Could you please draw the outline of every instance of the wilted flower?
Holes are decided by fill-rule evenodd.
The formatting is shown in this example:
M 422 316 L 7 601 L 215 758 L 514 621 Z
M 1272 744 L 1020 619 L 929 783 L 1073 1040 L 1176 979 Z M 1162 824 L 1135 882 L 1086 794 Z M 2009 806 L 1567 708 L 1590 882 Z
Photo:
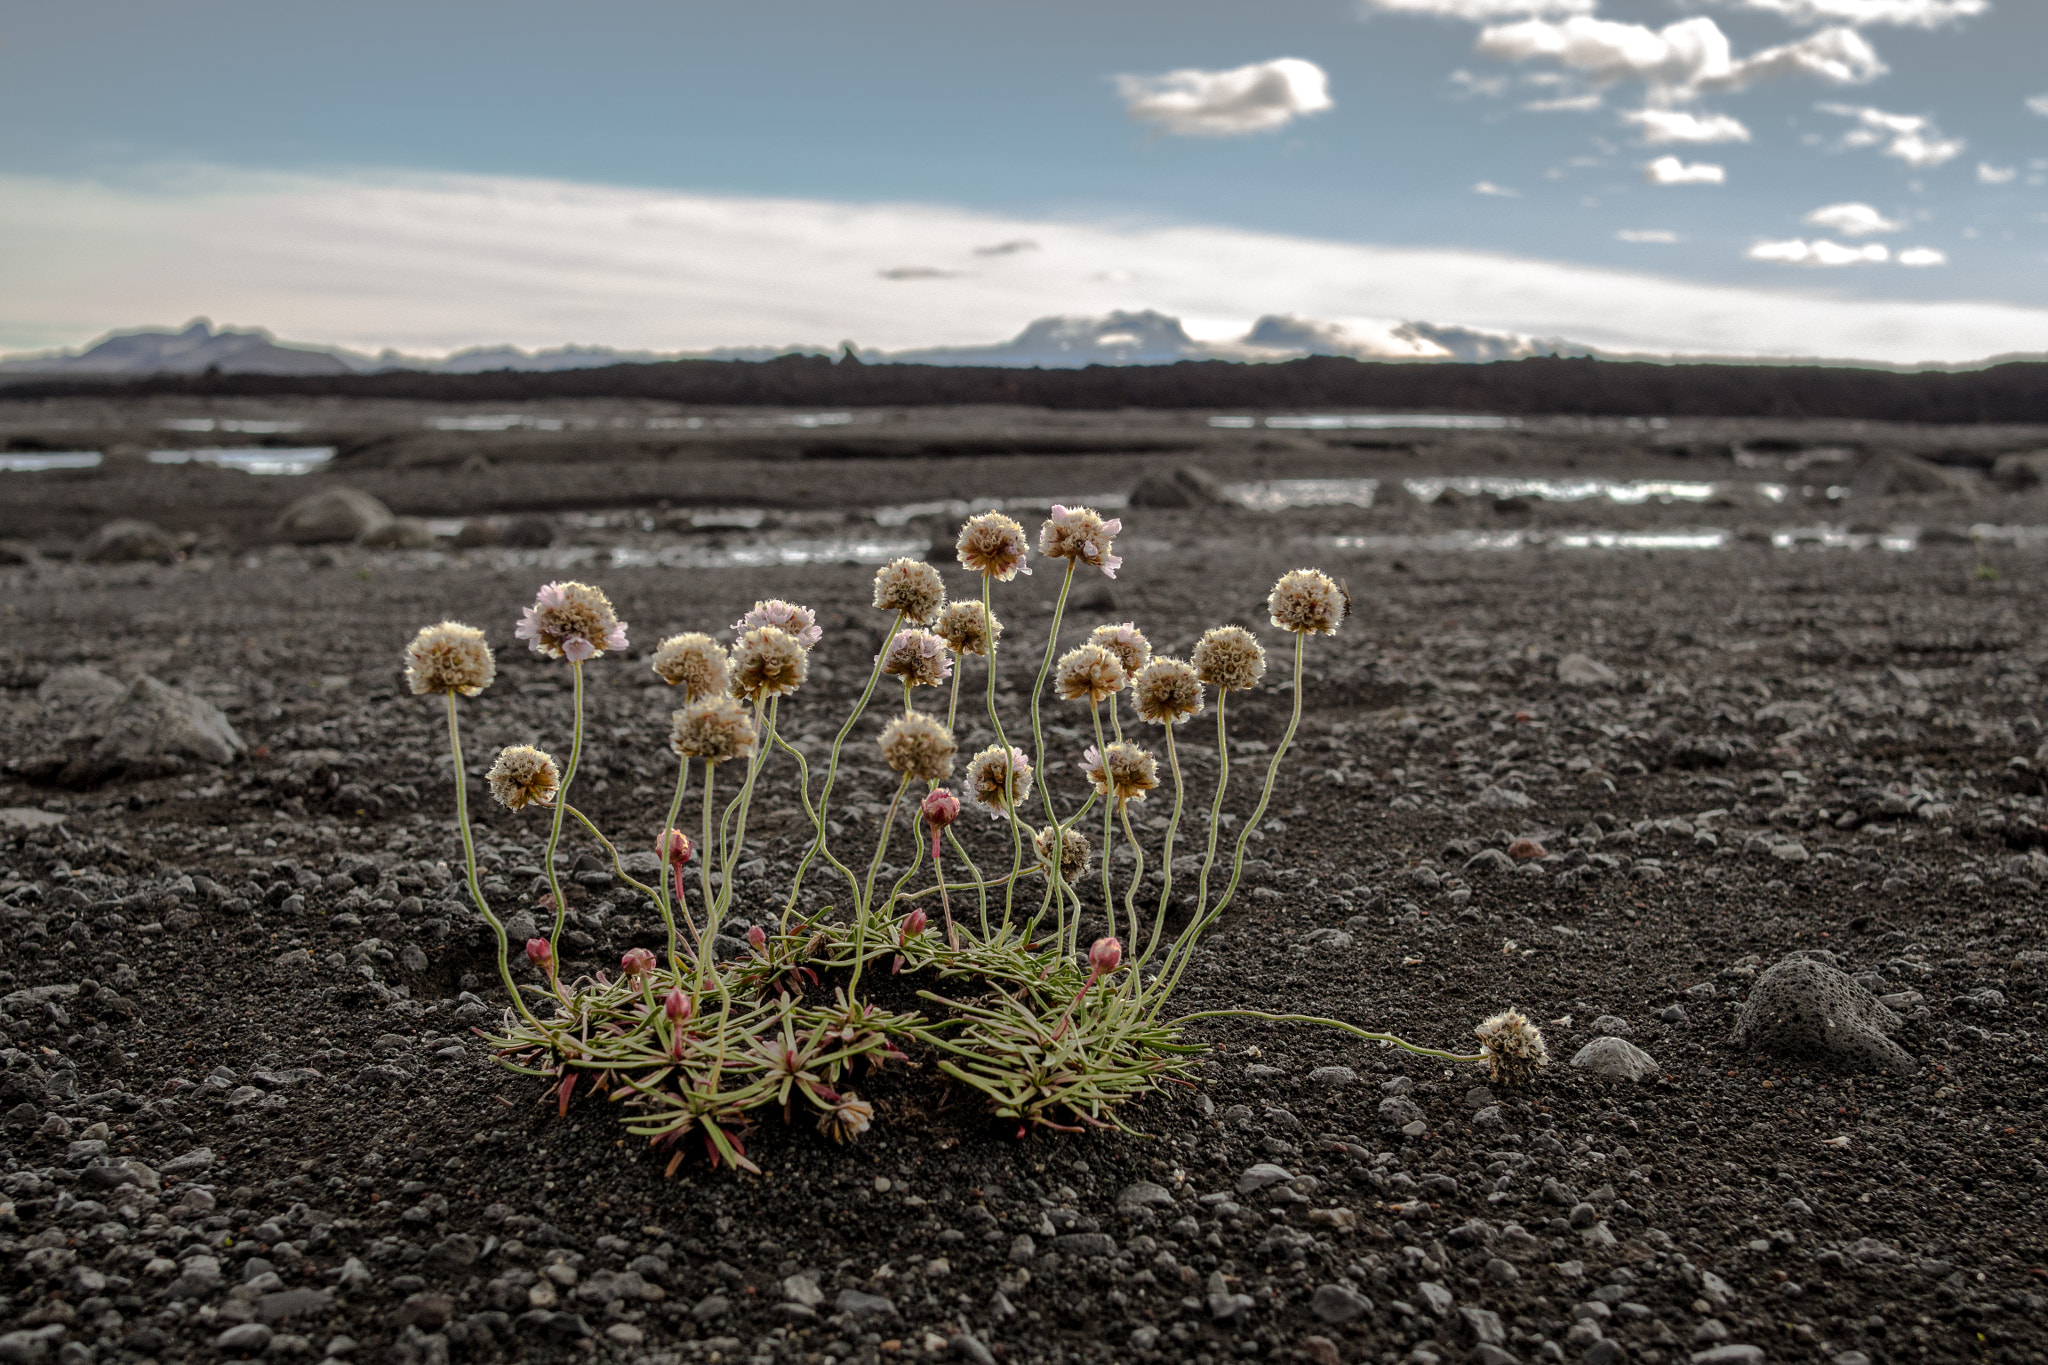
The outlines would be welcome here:
M 681 757 L 700 758 L 713 763 L 730 761 L 749 755 L 753 750 L 756 738 L 751 715 L 747 707 L 731 696 L 704 698 L 673 714 L 671 746 Z
M 627 978 L 636 978 L 654 970 L 656 963 L 655 955 L 647 948 L 632 948 L 621 956 L 621 970 Z
M 957 556 L 960 563 L 971 572 L 1007 582 L 1020 573 L 1028 575 L 1032 572 L 1026 564 L 1028 546 L 1023 527 L 1013 519 L 997 512 L 987 512 L 969 518 L 962 527 L 957 542 Z
M 1104 976 L 1116 970 L 1121 961 L 1122 946 L 1118 938 L 1112 936 L 1096 940 L 1090 947 L 1088 957 L 1092 977 Z
M 918 626 L 929 626 L 936 621 L 945 601 L 944 585 L 937 569 L 927 563 L 900 557 L 877 571 L 874 582 L 873 605 L 880 610 L 901 612 L 907 621 Z
M 832 1107 L 823 1113 L 818 1122 L 819 1132 L 837 1143 L 851 1142 L 869 1129 L 873 1116 L 873 1106 L 849 1091 L 841 1093 Z
M 1018 750 L 997 745 L 988 747 L 976 755 L 968 765 L 966 779 L 972 800 L 988 810 L 992 818 L 1000 819 L 1012 808 L 1028 801 L 1032 789 L 1033 773 L 1029 760 Z
M 1178 660 L 1159 657 L 1146 665 L 1137 675 L 1132 684 L 1133 703 L 1141 718 L 1159 725 L 1179 724 L 1202 712 L 1205 702 L 1202 685 L 1191 665 Z
M 936 788 L 927 794 L 920 803 L 919 809 L 931 830 L 932 852 L 935 862 L 940 856 L 940 842 L 943 831 L 956 821 L 961 811 L 961 802 L 951 791 L 945 788 Z
M 1113 578 L 1123 559 L 1110 552 L 1111 538 L 1121 531 L 1121 521 L 1117 518 L 1104 519 L 1091 508 L 1070 509 L 1056 504 L 1051 509 L 1051 517 L 1042 524 L 1040 535 L 1040 550 L 1046 557 L 1067 559 L 1101 568 L 1108 577 Z
M 486 775 L 486 781 L 494 798 L 509 809 L 516 811 L 531 805 L 553 805 L 560 784 L 559 771 L 550 755 L 530 746 L 515 746 L 502 749 Z
M 1119 624 L 1098 626 L 1090 635 L 1088 643 L 1106 649 L 1117 657 L 1127 677 L 1133 677 L 1148 664 L 1152 657 L 1152 651 L 1148 639 L 1134 623 L 1126 622 Z
M 1485 1020 L 1474 1029 L 1483 1053 L 1490 1065 L 1492 1080 L 1517 1085 L 1533 1078 L 1534 1074 L 1548 1064 L 1549 1056 L 1546 1044 L 1539 1030 L 1519 1011 L 1511 1008 Z
M 890 768 L 899 774 L 928 783 L 938 783 L 950 776 L 957 745 L 947 726 L 923 712 L 912 711 L 892 719 L 877 740 L 881 753 Z
M 990 611 L 984 618 L 984 603 L 971 600 L 950 603 L 941 613 L 935 632 L 957 655 L 988 656 L 991 641 L 1000 638 L 1003 628 L 1002 622 Z
M 482 631 L 450 620 L 422 628 L 406 649 L 406 680 L 415 695 L 455 693 L 472 697 L 491 684 L 495 675 L 495 661 Z
M 1086 836 L 1078 830 L 1069 828 L 1060 833 L 1060 867 L 1063 878 L 1069 882 L 1076 882 L 1087 874 L 1092 860 L 1092 848 Z M 1050 866 L 1055 828 L 1048 825 L 1033 836 L 1034 849 L 1038 862 L 1044 866 Z
M 734 644 L 731 655 L 732 669 L 731 688 L 736 695 L 751 700 L 793 694 L 806 680 L 808 668 L 808 654 L 794 635 L 777 626 L 761 625 L 747 630 Z
M 664 998 L 663 1008 L 665 1015 L 671 1022 L 679 1023 L 690 1018 L 695 1010 L 690 999 L 678 988 L 673 988 Z
M 680 867 L 687 865 L 693 857 L 693 846 L 688 836 L 679 829 L 669 828 L 657 839 L 656 852 L 667 866 Z
M 667 638 L 660 642 L 652 661 L 653 670 L 671 685 L 682 685 L 685 689 L 687 702 L 723 695 L 728 687 L 729 663 L 726 651 L 708 636 L 700 633 L 686 633 Z
M 901 631 L 891 639 L 881 660 L 884 675 L 903 678 L 913 686 L 938 686 L 951 676 L 953 666 L 944 641 L 939 635 L 924 630 Z
M 1123 689 L 1126 679 L 1124 668 L 1115 655 L 1099 645 L 1089 644 L 1069 651 L 1057 661 L 1055 676 L 1057 692 L 1062 700 L 1086 700 L 1094 704 Z
M 1157 764 L 1153 755 L 1136 745 L 1119 741 L 1107 745 L 1107 773 L 1102 756 L 1093 745 L 1085 751 L 1081 768 L 1097 793 L 1107 798 L 1113 796 L 1119 807 L 1132 800 L 1144 800 L 1147 792 L 1158 786 Z
M 757 626 L 773 626 L 790 634 L 803 649 L 809 650 L 820 640 L 822 633 L 812 609 L 778 599 L 757 602 L 732 628 L 736 637 Z
M 534 937 L 526 941 L 525 954 L 532 964 L 545 970 L 552 971 L 554 955 L 550 942 L 547 938 Z
M 1263 676 L 1266 662 L 1264 649 L 1250 632 L 1240 627 L 1226 626 L 1208 630 L 1192 650 L 1192 664 L 1199 680 L 1223 691 L 1243 691 L 1255 688 Z
M 1283 575 L 1272 589 L 1268 603 L 1271 621 L 1274 626 L 1296 634 L 1333 634 L 1350 613 L 1351 599 L 1347 589 L 1321 572 L 1310 569 L 1298 569 Z
M 578 662 L 596 658 L 605 651 L 626 648 L 626 623 L 618 620 L 606 595 L 598 588 L 578 582 L 557 582 L 543 586 L 515 629 L 515 637 L 528 640 L 532 651 L 554 658 L 565 657 Z

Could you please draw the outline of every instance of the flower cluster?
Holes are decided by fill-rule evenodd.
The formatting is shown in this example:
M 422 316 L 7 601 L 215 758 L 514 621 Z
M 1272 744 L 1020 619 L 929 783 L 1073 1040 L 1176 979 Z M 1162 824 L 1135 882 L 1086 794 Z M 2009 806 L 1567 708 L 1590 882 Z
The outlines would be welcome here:
M 1099 568 L 1113 579 L 1123 560 L 1111 552 L 1111 539 L 1122 530 L 1120 518 L 1103 518 L 1090 508 L 1069 508 L 1056 504 L 1051 509 L 1051 517 L 1042 524 L 1040 535 L 1040 551 L 1048 558 L 1062 559 Z
M 938 634 L 921 630 L 897 632 L 878 659 L 883 675 L 901 678 L 911 686 L 939 686 L 952 675 L 953 665 L 944 639 Z
M 555 582 L 541 587 L 533 607 L 526 608 L 514 636 L 528 641 L 532 651 L 553 658 L 566 658 L 579 663 L 599 657 L 603 652 L 627 647 L 626 623 L 617 619 L 610 601 L 600 589 L 578 582 Z
M 957 561 L 970 572 L 1003 582 L 1010 581 L 1019 574 L 1029 575 L 1032 571 L 1026 564 L 1028 545 L 1023 527 L 1013 519 L 997 512 L 988 512 L 969 518 L 963 526 L 956 543 Z
M 495 679 L 495 660 L 481 630 L 447 620 L 436 625 L 422 628 L 406 650 L 406 678 L 411 691 L 417 695 L 442 694 L 477 695 Z

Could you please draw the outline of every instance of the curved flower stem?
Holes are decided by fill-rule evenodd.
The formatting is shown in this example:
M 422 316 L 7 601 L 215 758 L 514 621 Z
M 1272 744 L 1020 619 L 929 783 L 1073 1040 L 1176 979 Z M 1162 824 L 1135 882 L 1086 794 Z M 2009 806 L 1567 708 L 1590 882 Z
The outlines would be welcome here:
M 882 829 L 866 880 L 865 888 L 855 906 L 856 940 L 854 964 L 851 976 L 845 990 L 849 1003 L 857 999 L 856 993 L 865 959 L 866 932 L 871 913 L 874 884 L 893 829 L 893 822 L 903 795 L 910 783 L 910 776 L 906 773 L 900 780 Z
M 988 671 L 986 691 L 986 705 L 997 743 L 1009 758 L 1017 753 L 1007 740 L 996 705 L 997 669 L 997 643 L 994 633 L 991 603 L 992 576 L 984 573 L 982 581 L 983 630 L 988 649 L 987 659 Z M 1013 864 L 1011 880 L 1005 892 L 1002 927 L 1006 932 L 1011 922 L 1016 881 L 1023 869 L 1023 830 L 1021 817 L 1015 800 L 1005 800 L 1005 807 L 1008 813 L 1013 843 Z
M 1118 694 L 1112 693 L 1109 698 L 1110 704 L 1109 711 L 1111 726 L 1111 731 L 1117 741 L 1121 742 L 1124 738 L 1121 731 Z
M 1114 817 L 1117 809 L 1123 804 L 1116 799 L 1113 775 L 1110 770 L 1099 705 L 1091 702 L 1090 715 L 1097 742 L 1097 757 L 1102 770 L 1105 793 L 1102 824 L 1101 871 L 1105 919 L 1110 934 L 1116 933 L 1116 908 L 1113 893 L 1111 863 Z M 1077 919 L 1071 952 L 1079 952 L 1079 924 Z
M 449 691 L 446 695 L 450 744 L 454 763 L 457 822 L 464 849 L 467 884 L 472 900 L 495 934 L 498 946 L 497 961 L 501 979 L 516 1009 L 529 1024 L 540 1027 L 513 980 L 509 963 L 509 940 L 503 923 L 492 911 L 482 892 L 478 875 L 473 835 L 467 812 L 466 777 L 461 744 L 456 693 Z
M 571 753 L 556 794 L 554 817 L 543 860 L 543 866 L 553 896 L 555 912 L 549 946 L 559 962 L 559 942 L 566 916 L 566 903 L 553 857 L 560 840 L 569 790 L 578 765 L 583 734 L 583 677 L 581 661 L 571 660 L 573 687 L 573 724 Z
M 954 731 L 965 663 L 966 654 L 957 654 L 954 661 L 953 675 L 947 714 L 946 725 L 949 732 Z
M 1244 1009 L 1228 1009 L 1193 1013 L 1171 1019 L 1170 1024 L 1177 1027 L 1196 1020 L 1215 1018 L 1248 1018 L 1277 1023 L 1295 1023 L 1325 1026 L 1345 1032 L 1366 1040 L 1389 1044 L 1414 1054 L 1457 1063 L 1482 1063 L 1488 1060 L 1486 1054 L 1464 1055 L 1415 1045 L 1391 1034 L 1372 1032 L 1344 1022 L 1324 1017 L 1294 1014 L 1283 1014 Z
M 731 840 L 734 821 L 738 817 L 752 790 L 754 781 L 770 757 L 771 747 L 764 735 L 762 723 L 762 705 L 766 700 L 769 729 L 773 728 L 779 697 L 771 700 L 757 697 L 755 701 L 755 730 L 757 741 L 753 751 L 748 758 L 748 773 L 741 790 L 726 806 L 720 817 L 720 835 L 722 847 Z
M 567 807 L 567 811 L 596 839 L 610 857 L 616 874 L 619 878 L 645 895 L 658 906 L 661 898 L 654 888 L 642 883 L 625 872 L 616 849 L 608 838 L 579 810 L 573 807 Z
M 1174 806 L 1164 838 L 1161 867 L 1163 884 L 1150 940 L 1133 965 L 1134 975 L 1150 958 L 1158 946 L 1170 909 L 1170 899 L 1173 882 L 1173 849 L 1184 801 L 1184 778 L 1178 762 L 1174 736 L 1175 726 L 1171 722 L 1163 728 L 1170 771 L 1174 782 Z
M 712 940 L 716 930 L 716 902 L 711 881 L 713 855 L 712 834 L 712 817 L 717 763 L 706 761 L 702 804 L 702 841 L 698 857 L 700 896 L 705 907 L 706 921 L 704 929 L 696 934 L 698 944 L 697 979 L 692 985 L 693 1006 L 699 997 L 705 979 L 712 974 Z M 718 988 L 723 992 L 725 987 L 721 978 Z
M 688 757 L 679 757 L 679 775 L 666 823 L 660 836 L 659 852 L 663 866 L 663 874 L 660 879 L 661 888 L 657 903 L 667 933 L 669 966 L 680 976 L 681 971 L 675 911 L 681 900 L 680 868 L 675 868 L 673 904 L 671 898 L 671 882 L 667 831 L 679 829 L 677 823 L 685 796 L 690 763 Z
M 1038 785 L 1048 825 L 1055 826 L 1049 876 L 1057 887 L 1065 882 L 1061 868 L 1062 836 L 1052 802 L 1043 760 L 1045 749 L 1040 710 L 1042 696 L 1055 659 L 1065 604 L 1069 596 L 1078 561 L 1070 559 L 1056 600 L 1045 653 L 1032 695 L 1030 708 L 1034 751 L 1032 758 L 1038 769 Z M 1065 898 L 1060 898 L 1056 907 L 1060 942 L 1064 951 L 1067 933 Z
M 991 934 L 988 916 L 988 883 L 983 880 L 978 868 L 955 832 L 949 828 L 945 837 L 969 872 L 974 887 L 978 892 L 980 904 L 980 919 L 982 940 L 987 941 Z M 944 885 L 942 874 L 940 880 Z
M 1229 777 L 1229 763 L 1226 718 L 1227 691 L 1219 689 L 1217 696 L 1217 732 L 1219 756 L 1219 774 L 1211 805 L 1207 850 L 1199 873 L 1195 913 L 1190 925 L 1200 923 L 1207 903 L 1208 881 L 1216 860 L 1222 808 Z M 1178 939 L 1168 956 L 1179 947 Z
M 813 844 L 800 861 L 793 882 L 792 898 L 800 886 L 808 867 L 825 847 L 830 797 L 836 776 L 843 743 L 869 704 L 881 676 L 883 663 L 887 657 L 890 646 L 903 621 L 903 613 L 897 612 L 890 633 L 875 661 L 867 684 L 858 702 L 834 739 L 815 814 L 816 832 Z
M 799 776 L 799 793 L 805 813 L 822 837 L 824 830 L 823 820 L 812 804 L 808 789 L 808 764 L 803 754 L 777 733 L 772 736 L 773 742 L 787 753 L 797 764 Z M 858 894 L 858 875 L 847 867 L 821 842 L 818 847 L 828 864 L 847 879 L 850 894 Z M 802 869 L 799 869 L 783 912 L 784 929 L 790 916 L 794 912 L 802 880 Z
M 737 815 L 730 849 L 721 848 L 722 870 L 724 874 L 717 910 L 721 921 L 730 907 L 735 889 L 734 868 L 738 863 L 745 836 L 746 824 L 755 783 L 769 749 L 768 735 L 774 728 L 774 712 L 768 711 L 764 722 L 765 699 L 756 699 L 754 725 L 756 737 L 755 750 L 760 759 L 749 763 L 741 792 L 736 799 Z
M 1141 932 L 1134 900 L 1143 881 L 1145 861 L 1141 846 L 1131 826 L 1127 801 L 1119 806 L 1124 833 L 1134 854 L 1134 866 L 1125 899 L 1125 914 L 1129 929 L 1129 941 L 1135 953 Z M 1134 987 L 1138 979 L 1135 962 L 1132 970 L 1127 975 L 1126 987 Z

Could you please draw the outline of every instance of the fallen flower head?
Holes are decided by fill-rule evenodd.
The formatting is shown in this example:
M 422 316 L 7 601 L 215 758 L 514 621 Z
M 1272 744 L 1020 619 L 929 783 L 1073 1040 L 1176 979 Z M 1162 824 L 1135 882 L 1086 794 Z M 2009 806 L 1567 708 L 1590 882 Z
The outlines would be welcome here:
M 818 1130 L 836 1143 L 844 1143 L 856 1139 L 870 1128 L 874 1113 L 872 1105 L 850 1092 L 841 1092 L 834 1104 L 818 1120 Z
M 502 749 L 485 776 L 493 798 L 508 809 L 517 811 L 533 805 L 552 806 L 560 786 L 559 771 L 550 755 L 530 746 L 513 746 Z
M 1546 1044 L 1538 1028 L 1518 1010 L 1511 1008 L 1482 1021 L 1474 1030 L 1481 1043 L 1481 1052 L 1488 1062 L 1493 1080 L 1509 1084 L 1519 1084 L 1527 1081 L 1548 1064 L 1549 1056 Z

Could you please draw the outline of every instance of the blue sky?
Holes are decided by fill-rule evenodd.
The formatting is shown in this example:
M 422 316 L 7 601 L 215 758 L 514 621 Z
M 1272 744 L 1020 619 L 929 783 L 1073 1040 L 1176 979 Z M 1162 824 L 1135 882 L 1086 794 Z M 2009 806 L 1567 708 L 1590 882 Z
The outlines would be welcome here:
M 2048 111 L 2048 5 L 2026 0 L 1050 0 L 1024 6 L 909 0 L 571 4 L 67 0 L 63 5 L 0 4 L 0 349 L 77 344 L 109 328 L 208 315 L 309 340 L 433 350 L 497 341 L 678 347 L 857 339 L 894 346 L 994 340 L 1036 315 L 1153 306 L 1224 336 L 1269 311 L 1371 327 L 1406 317 L 1570 337 L 1621 348 L 1948 359 L 2048 347 Z M 746 227 L 762 214 L 779 225 L 765 260 Z M 1031 241 L 1013 260 L 974 252 L 1003 241 Z

